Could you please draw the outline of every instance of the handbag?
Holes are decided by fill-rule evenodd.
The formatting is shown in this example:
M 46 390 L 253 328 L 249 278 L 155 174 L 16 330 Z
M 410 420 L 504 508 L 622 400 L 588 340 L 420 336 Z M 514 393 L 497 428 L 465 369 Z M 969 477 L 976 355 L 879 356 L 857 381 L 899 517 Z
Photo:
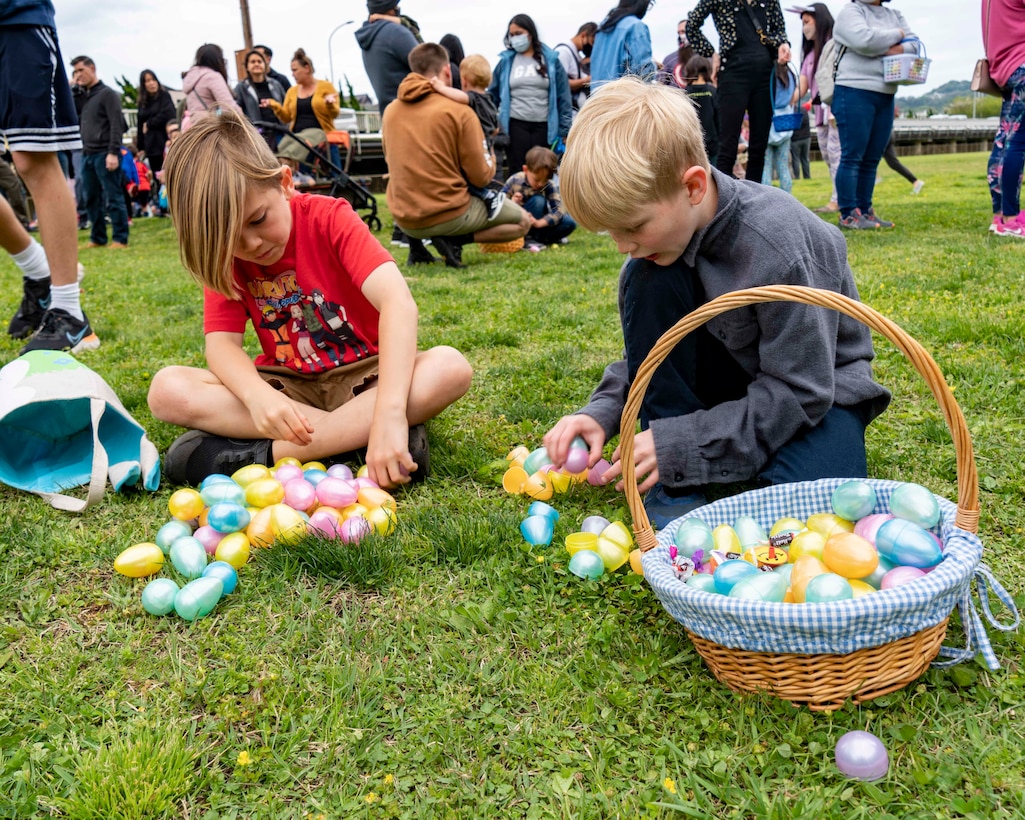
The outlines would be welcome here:
M 837 46 L 835 39 L 831 38 L 824 44 L 819 57 L 819 61 L 815 73 L 815 78 L 820 104 L 831 105 L 834 96 L 835 80 L 840 60 L 848 48 L 844 46 Z
M 972 91 L 999 97 L 1003 97 L 1003 89 L 995 82 L 990 74 L 988 56 L 977 61 L 974 69 L 970 87 Z M 984 46 L 988 52 L 988 40 L 989 20 L 990 0 L 986 0 L 986 24 L 983 34 Z
M 117 492 L 136 486 L 152 491 L 159 487 L 160 467 L 158 451 L 106 382 L 100 376 L 64 351 L 34 350 L 0 368 L 0 437 L 5 442 L 0 451 L 0 483 L 39 495 L 57 509 L 78 513 L 102 499 L 108 480 Z M 86 499 L 65 495 L 68 489 L 88 484 Z

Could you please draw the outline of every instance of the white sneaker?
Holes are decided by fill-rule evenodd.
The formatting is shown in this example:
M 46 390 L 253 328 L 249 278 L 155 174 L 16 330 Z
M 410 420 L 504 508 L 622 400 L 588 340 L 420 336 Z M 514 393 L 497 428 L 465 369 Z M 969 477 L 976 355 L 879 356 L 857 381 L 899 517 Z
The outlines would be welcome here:
M 913 185 L 912 190 L 912 195 L 918 195 L 924 187 L 925 182 L 921 179 L 917 179 Z

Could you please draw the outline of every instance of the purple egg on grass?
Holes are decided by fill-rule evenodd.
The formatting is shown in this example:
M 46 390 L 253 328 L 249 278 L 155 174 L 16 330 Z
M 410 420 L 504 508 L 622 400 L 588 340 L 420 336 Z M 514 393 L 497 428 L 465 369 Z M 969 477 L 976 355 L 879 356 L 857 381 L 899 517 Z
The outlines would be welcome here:
M 875 781 L 883 778 L 888 773 L 889 759 L 885 746 L 875 735 L 866 731 L 856 730 L 847 733 L 840 738 L 835 748 L 835 762 L 841 773 L 850 778 L 865 781 Z

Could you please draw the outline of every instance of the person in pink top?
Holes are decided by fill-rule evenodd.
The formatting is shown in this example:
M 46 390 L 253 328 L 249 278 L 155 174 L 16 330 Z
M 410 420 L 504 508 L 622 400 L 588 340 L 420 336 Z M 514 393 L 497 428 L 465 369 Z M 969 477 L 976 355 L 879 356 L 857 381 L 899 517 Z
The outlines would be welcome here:
M 1025 165 L 1025 130 L 1022 126 L 1025 119 L 1025 4 L 1020 0 L 982 0 L 983 41 L 992 79 L 1004 89 L 999 125 L 989 160 L 987 176 L 993 205 L 993 219 L 989 229 L 999 236 L 1025 239 L 1025 219 L 1020 210 L 1020 188 L 1022 172 Z
M 197 50 L 193 66 L 184 74 L 182 90 L 186 93 L 186 111 L 182 123 L 182 131 L 186 130 L 195 122 L 196 118 L 219 109 L 231 109 L 241 112 L 227 81 L 226 61 L 221 47 L 214 44 L 204 44 Z

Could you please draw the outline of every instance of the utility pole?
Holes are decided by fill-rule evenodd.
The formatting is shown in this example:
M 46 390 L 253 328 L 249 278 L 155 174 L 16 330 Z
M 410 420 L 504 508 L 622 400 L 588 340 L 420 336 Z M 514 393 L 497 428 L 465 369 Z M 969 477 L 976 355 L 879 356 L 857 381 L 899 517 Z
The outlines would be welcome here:
M 253 46 L 253 42 L 250 18 L 248 0 L 240 0 L 240 7 L 242 18 L 242 22 L 245 51 L 251 50 Z

